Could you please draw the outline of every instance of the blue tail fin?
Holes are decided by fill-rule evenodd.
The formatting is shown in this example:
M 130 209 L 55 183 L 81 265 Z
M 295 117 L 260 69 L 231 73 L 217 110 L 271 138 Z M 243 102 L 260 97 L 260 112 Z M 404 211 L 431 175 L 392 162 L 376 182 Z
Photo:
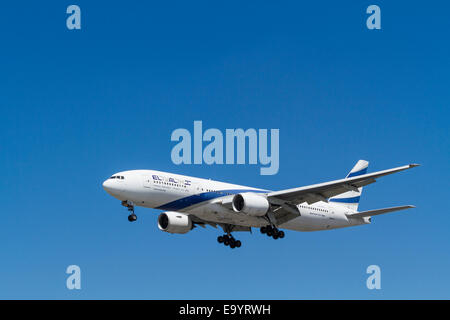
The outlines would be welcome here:
M 359 187 L 357 191 L 349 191 L 329 199 L 330 202 L 333 202 L 344 206 L 355 211 L 357 211 L 360 199 L 362 192 L 363 187 Z M 369 162 L 364 160 L 359 160 L 346 177 L 347 178 L 353 177 L 361 175 L 366 174 Z

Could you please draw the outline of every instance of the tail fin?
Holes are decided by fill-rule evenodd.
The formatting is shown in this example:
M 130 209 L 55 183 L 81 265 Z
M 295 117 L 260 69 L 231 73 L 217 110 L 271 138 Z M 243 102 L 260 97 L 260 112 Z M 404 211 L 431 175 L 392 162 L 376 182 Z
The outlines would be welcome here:
M 338 204 L 342 205 L 352 210 L 357 211 L 361 194 L 362 194 L 362 186 L 356 191 L 349 191 L 329 199 L 330 202 L 334 202 Z M 367 173 L 367 169 L 370 162 L 363 160 L 359 160 L 346 177 L 347 178 L 362 175 Z

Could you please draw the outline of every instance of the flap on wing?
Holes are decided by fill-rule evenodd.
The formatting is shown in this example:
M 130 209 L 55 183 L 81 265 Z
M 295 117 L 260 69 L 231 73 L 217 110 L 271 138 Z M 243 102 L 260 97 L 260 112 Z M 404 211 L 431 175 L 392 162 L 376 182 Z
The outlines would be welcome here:
M 205 225 L 209 225 L 215 228 L 217 228 L 217 224 L 216 223 L 204 220 L 194 215 L 190 215 L 191 218 L 194 225 L 194 227 L 198 225 L 204 228 L 207 226 Z
M 301 215 L 297 207 L 292 206 L 288 204 L 285 204 L 273 210 L 273 214 L 275 218 L 276 222 L 276 225 L 280 225 L 289 221 Z
M 402 210 L 413 208 L 415 208 L 415 206 L 411 205 L 407 205 L 403 206 L 393 207 L 380 209 L 365 211 L 355 213 L 347 214 L 347 217 L 356 218 L 370 217 L 373 216 L 392 212 Z
M 221 226 L 225 233 L 230 232 L 237 232 L 241 231 L 248 232 L 252 233 L 251 227 L 228 224 L 225 224 L 219 223 L 220 227 Z

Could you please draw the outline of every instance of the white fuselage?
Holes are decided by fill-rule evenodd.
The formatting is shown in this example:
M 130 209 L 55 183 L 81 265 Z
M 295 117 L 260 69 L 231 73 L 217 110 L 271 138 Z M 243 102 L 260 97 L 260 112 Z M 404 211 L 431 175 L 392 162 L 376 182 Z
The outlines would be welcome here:
M 205 221 L 222 224 L 231 224 L 248 227 L 260 227 L 268 224 L 267 219 L 263 217 L 251 216 L 241 213 L 222 205 L 222 202 L 230 202 L 235 194 L 249 192 L 265 195 L 271 191 L 221 182 L 152 170 L 132 170 L 117 173 L 113 176 L 120 177 L 115 179 L 107 179 L 103 184 L 106 191 L 114 197 L 122 201 L 129 200 L 137 206 L 191 214 Z M 310 205 L 304 203 L 297 205 L 301 215 L 279 226 L 281 228 L 299 231 L 313 231 L 339 228 L 369 223 L 369 219 L 357 218 L 349 218 L 345 215 L 354 211 L 342 205 L 320 201 Z

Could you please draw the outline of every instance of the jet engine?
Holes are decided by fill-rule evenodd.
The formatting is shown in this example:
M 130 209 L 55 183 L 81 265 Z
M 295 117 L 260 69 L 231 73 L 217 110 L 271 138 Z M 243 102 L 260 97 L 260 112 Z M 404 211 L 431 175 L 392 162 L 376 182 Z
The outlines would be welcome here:
M 241 212 L 253 216 L 263 216 L 269 211 L 270 205 L 267 199 L 260 195 L 253 193 L 244 193 L 240 194 L 237 194 L 233 197 L 232 202 L 232 207 L 235 212 Z
M 188 215 L 182 213 L 174 212 L 164 212 L 159 215 L 158 220 L 158 228 L 163 231 L 170 233 L 184 234 L 190 231 L 193 227 L 191 219 Z

